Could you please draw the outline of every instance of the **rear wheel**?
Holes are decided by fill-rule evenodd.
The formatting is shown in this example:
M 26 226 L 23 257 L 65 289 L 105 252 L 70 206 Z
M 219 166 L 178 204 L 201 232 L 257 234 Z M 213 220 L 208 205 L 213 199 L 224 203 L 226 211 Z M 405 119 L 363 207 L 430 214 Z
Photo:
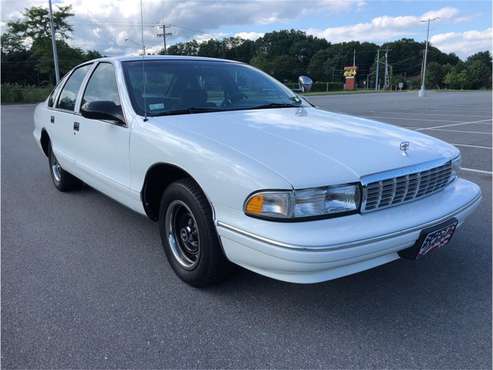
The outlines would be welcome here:
M 176 274 L 184 281 L 193 286 L 202 287 L 223 280 L 231 270 L 231 264 L 224 255 L 213 221 L 212 213 L 208 202 L 202 191 L 192 179 L 184 179 L 171 184 L 163 194 L 160 208 L 159 225 L 162 242 L 169 262 Z
M 53 151 L 50 146 L 49 155 L 49 160 L 50 174 L 52 179 L 55 186 L 59 191 L 64 192 L 73 190 L 81 188 L 82 183 L 81 181 L 69 173 L 64 170 L 61 166 Z

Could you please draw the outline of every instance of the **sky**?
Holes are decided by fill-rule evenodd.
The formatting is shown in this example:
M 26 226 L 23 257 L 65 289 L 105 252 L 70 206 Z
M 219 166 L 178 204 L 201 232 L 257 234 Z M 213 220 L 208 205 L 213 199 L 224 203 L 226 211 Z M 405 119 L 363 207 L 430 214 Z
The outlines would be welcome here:
M 492 9 L 490 0 L 449 1 L 399 0 L 246 0 L 143 0 L 144 42 L 147 50 L 156 51 L 162 47 L 162 38 L 158 37 L 158 23 L 169 25 L 168 45 L 192 39 L 202 40 L 232 36 L 255 39 L 270 31 L 285 29 L 299 29 L 315 36 L 325 38 L 332 43 L 355 40 L 374 42 L 378 44 L 402 38 L 413 38 L 419 42 L 426 39 L 426 24 L 421 20 L 439 17 L 431 23 L 430 34 L 431 44 L 448 53 L 453 52 L 463 59 L 479 51 L 492 50 Z M 76 15 L 70 20 L 74 27 L 71 44 L 86 49 L 95 49 L 106 55 L 136 54 L 140 48 L 140 0 L 53 0 L 54 6 L 71 4 Z M 47 6 L 48 0 L 2 0 L 1 26 L 3 30 L 7 21 L 20 17 L 23 9 L 32 6 Z

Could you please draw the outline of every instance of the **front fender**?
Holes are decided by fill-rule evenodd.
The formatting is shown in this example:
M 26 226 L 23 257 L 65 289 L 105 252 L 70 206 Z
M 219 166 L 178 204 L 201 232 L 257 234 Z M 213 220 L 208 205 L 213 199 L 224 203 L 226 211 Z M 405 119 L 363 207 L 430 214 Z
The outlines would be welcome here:
M 227 219 L 243 212 L 243 204 L 248 195 L 257 190 L 267 188 L 292 189 L 291 185 L 283 178 L 261 164 L 237 151 L 203 136 L 172 126 L 160 127 L 154 124 L 151 117 L 146 123 L 137 117 L 133 124 L 133 130 L 130 141 L 131 175 L 131 188 L 140 193 L 144 185 L 146 173 L 155 163 L 166 163 L 178 167 L 190 175 L 200 186 L 211 203 L 218 218 Z

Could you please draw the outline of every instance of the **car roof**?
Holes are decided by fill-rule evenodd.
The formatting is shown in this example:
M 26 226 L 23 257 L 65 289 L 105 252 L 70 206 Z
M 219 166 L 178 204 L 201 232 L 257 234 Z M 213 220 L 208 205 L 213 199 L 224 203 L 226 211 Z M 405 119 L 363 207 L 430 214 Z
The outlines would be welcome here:
M 119 56 L 99 58 L 88 62 L 101 61 L 115 61 L 119 62 L 134 61 L 142 61 L 142 59 L 149 61 L 156 60 L 178 60 L 201 61 L 223 62 L 232 63 L 242 63 L 237 61 L 225 59 L 214 58 L 193 56 L 171 55 L 147 55 L 143 57 L 141 56 Z

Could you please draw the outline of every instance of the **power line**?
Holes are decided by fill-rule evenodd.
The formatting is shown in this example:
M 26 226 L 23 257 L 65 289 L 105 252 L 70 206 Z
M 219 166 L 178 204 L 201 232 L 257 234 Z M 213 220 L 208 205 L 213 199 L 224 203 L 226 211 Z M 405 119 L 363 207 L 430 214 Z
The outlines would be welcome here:
M 205 34 L 208 33 L 200 30 L 194 29 L 193 29 L 186 27 L 175 25 L 173 25 L 173 27 L 178 28 L 185 30 L 187 30 L 193 32 L 197 34 Z

